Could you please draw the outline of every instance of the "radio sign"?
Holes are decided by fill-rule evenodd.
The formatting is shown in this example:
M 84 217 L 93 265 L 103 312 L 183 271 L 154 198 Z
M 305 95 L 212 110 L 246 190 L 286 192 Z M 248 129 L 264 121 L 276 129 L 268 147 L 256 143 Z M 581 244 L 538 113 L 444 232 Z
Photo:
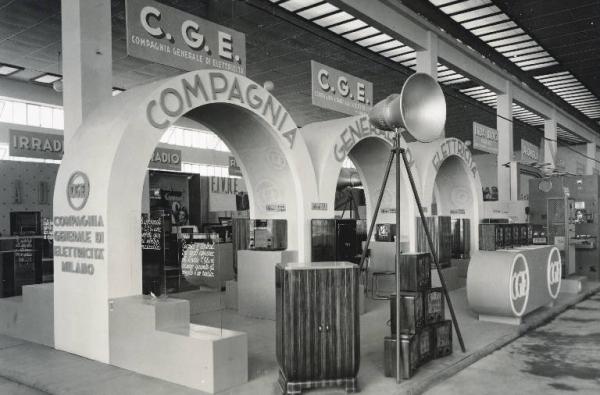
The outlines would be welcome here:
M 151 0 L 126 0 L 127 53 L 132 56 L 153 62 L 162 64 L 183 70 L 192 70 L 212 68 L 226 70 L 239 74 L 245 75 L 246 69 L 246 57 L 245 38 L 244 34 L 193 15 Z
M 162 169 L 176 171 L 181 171 L 181 155 L 182 157 L 181 150 L 170 149 L 164 148 L 156 148 L 149 163 L 149 167 L 155 169 Z
M 367 113 L 372 108 L 373 98 L 373 87 L 372 83 L 322 64 L 311 60 L 311 93 L 313 105 L 351 115 L 358 115 Z

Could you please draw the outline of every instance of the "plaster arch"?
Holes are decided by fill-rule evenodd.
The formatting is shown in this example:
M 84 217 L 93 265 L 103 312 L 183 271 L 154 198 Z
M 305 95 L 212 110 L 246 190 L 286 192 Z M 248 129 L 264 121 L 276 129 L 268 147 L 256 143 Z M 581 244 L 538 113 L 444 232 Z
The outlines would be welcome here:
M 94 259 L 74 259 L 58 254 L 55 259 L 55 343 L 57 348 L 109 363 L 108 302 L 111 298 L 141 294 L 141 257 L 140 238 L 141 192 L 149 160 L 164 131 L 178 119 L 186 115 L 207 125 L 223 138 L 238 160 L 247 183 L 251 205 L 250 213 L 253 218 L 284 218 L 288 220 L 288 249 L 298 249 L 299 260 L 303 260 L 310 245 L 308 223 L 306 213 L 311 197 L 316 194 L 315 175 L 307 148 L 290 114 L 272 95 L 258 84 L 244 76 L 220 70 L 198 70 L 132 89 L 106 101 L 87 118 L 70 141 L 69 151 L 65 153 L 57 176 L 54 200 L 55 231 L 91 231 L 92 241 L 84 245 L 58 241 L 54 248 L 87 247 L 103 251 Z M 72 176 L 83 173 L 89 181 L 87 188 L 87 201 L 80 209 L 69 204 L 68 194 L 73 191 Z M 101 217 L 103 223 L 92 226 L 73 225 L 60 219 Z M 84 274 L 71 270 L 67 262 L 91 264 L 94 274 Z
M 477 167 L 467 146 L 460 140 L 456 138 L 446 138 L 427 143 L 411 143 L 410 145 L 422 183 L 421 190 L 422 203 L 426 211 L 426 215 L 431 215 L 432 203 L 436 202 L 438 215 L 449 215 L 455 218 L 471 218 L 471 251 L 477 250 L 479 243 L 478 225 L 483 211 L 483 200 L 481 184 Z
M 336 187 L 344 160 L 348 157 L 352 160 L 356 167 L 363 185 L 367 207 L 367 226 L 369 226 L 382 183 L 386 165 L 393 142 L 393 133 L 377 129 L 371 125 L 367 115 L 362 115 L 308 124 L 300 130 L 308 147 L 317 175 L 318 193 L 319 201 L 327 204 L 327 210 L 319 211 L 311 210 L 311 218 L 333 218 Z M 401 234 L 406 236 L 410 250 L 414 252 L 416 241 L 408 236 L 414 235 L 416 207 L 404 165 L 402 165 L 401 186 Z M 395 223 L 395 167 L 393 164 L 377 219 L 378 223 Z M 411 164 L 415 181 L 419 187 L 419 178 Z M 409 161 L 413 163 L 410 149 L 407 150 Z M 402 139 L 401 144 L 407 146 Z

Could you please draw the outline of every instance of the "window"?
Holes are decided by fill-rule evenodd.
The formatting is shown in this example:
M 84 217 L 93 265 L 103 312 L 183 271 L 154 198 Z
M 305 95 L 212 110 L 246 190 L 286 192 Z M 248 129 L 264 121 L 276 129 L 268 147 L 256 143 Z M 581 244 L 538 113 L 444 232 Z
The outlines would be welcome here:
M 62 130 L 64 127 L 64 116 L 63 109 L 59 107 L 41 104 L 25 102 L 8 98 L 0 98 L 0 122 L 12 123 L 17 124 L 39 127 L 58 129 Z
M 185 162 L 182 162 L 182 172 L 193 173 L 199 174 L 202 176 L 230 177 L 228 167 L 224 166 L 211 165 Z M 234 178 L 241 178 L 239 177 L 231 177 Z
M 220 138 L 210 131 L 177 127 L 171 127 L 162 135 L 161 142 L 163 143 L 194 148 L 215 150 L 225 152 L 230 152 L 225 143 Z

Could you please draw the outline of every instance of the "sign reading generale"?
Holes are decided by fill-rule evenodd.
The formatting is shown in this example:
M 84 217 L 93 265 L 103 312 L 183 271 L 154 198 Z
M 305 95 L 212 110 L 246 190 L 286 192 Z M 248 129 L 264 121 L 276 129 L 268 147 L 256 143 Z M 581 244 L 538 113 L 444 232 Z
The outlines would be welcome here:
M 127 53 L 132 56 L 184 70 L 193 70 L 211 68 L 223 69 L 240 74 L 245 74 L 246 51 L 245 46 L 245 35 L 232 29 L 216 24 L 193 15 L 151 0 L 126 0 Z
M 206 76 L 197 73 L 180 79 L 178 88 L 168 87 L 164 89 L 153 99 L 148 102 L 146 108 L 146 114 L 148 122 L 157 129 L 165 129 L 171 125 L 172 119 L 176 119 L 198 105 L 198 102 L 228 101 L 243 105 L 261 113 L 268 123 L 287 141 L 289 148 L 293 148 L 297 129 L 291 118 L 285 109 L 272 95 L 255 83 L 245 78 L 228 72 L 212 71 Z

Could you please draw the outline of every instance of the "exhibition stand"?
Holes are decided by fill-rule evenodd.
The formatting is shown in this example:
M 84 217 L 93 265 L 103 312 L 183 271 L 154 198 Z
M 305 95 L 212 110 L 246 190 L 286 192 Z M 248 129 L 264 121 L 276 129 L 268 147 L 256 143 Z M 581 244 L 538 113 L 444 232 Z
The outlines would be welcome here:
M 525 246 L 512 249 L 489 251 L 478 251 L 472 258 L 469 266 L 467 278 L 467 296 L 470 308 L 479 315 L 479 320 L 519 325 L 524 316 L 542 307 L 547 306 L 551 307 L 559 294 L 561 282 L 561 258 L 558 248 L 551 246 Z

